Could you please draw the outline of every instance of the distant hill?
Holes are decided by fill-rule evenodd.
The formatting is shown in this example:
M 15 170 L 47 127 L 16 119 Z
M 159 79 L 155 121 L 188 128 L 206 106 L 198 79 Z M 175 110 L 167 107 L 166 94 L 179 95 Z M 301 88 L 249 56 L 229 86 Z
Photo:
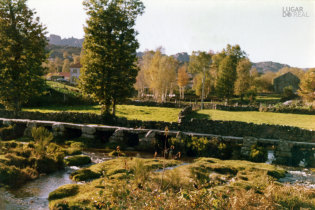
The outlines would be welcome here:
M 267 62 L 262 62 L 252 63 L 252 68 L 256 68 L 259 73 L 265 73 L 267 71 L 277 72 L 281 69 L 285 67 L 290 67 L 289 65 L 285 64 L 278 63 L 276 62 L 269 61 Z
M 68 52 L 69 56 L 72 56 L 72 54 L 79 55 L 80 55 L 81 51 L 81 49 L 80 47 L 66 46 L 54 45 L 50 44 L 46 47 L 47 51 L 50 53 L 50 58 L 54 58 L 58 57 L 63 60 L 63 54 L 64 52 Z
M 64 51 L 68 51 L 71 56 L 72 53 L 76 54 L 80 54 L 80 53 L 84 39 L 68 38 L 62 39 L 60 36 L 52 34 L 48 38 L 50 46 L 48 48 L 51 53 L 51 57 L 62 57 L 63 50 Z M 270 61 L 266 61 L 268 62 L 262 62 L 252 63 L 252 68 L 256 68 L 257 69 L 259 73 L 264 73 L 268 71 L 277 72 L 281 69 L 285 67 L 291 67 L 288 65 Z M 171 56 L 173 56 L 181 63 L 189 62 L 190 58 L 189 56 L 191 56 L 186 52 L 181 52 Z M 141 58 L 143 56 L 144 52 L 137 52 L 137 57 Z M 308 69 L 303 69 L 306 70 Z
M 49 43 L 49 44 L 54 45 L 61 46 L 78 47 L 80 47 L 81 49 L 84 39 L 78 39 L 71 37 L 73 38 L 68 38 L 62 39 L 60 36 L 52 34 L 48 37 Z

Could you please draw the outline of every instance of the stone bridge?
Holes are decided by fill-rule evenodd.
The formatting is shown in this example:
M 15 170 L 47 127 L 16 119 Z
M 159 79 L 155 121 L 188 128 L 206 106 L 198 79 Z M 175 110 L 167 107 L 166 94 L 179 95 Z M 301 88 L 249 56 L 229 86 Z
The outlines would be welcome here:
M 50 121 L 27 120 L 23 119 L 10 119 L 0 118 L 0 123 L 5 125 L 16 124 L 24 130 L 24 135 L 30 137 L 31 137 L 31 131 L 33 127 L 44 127 L 51 131 L 55 137 L 67 138 L 71 139 L 80 137 L 88 139 L 92 141 L 97 139 L 102 141 L 104 143 L 114 143 L 118 145 L 124 145 L 142 150 L 154 150 L 154 143 L 157 141 L 165 140 L 165 132 L 164 130 L 129 128 L 115 126 L 97 125 L 76 124 Z M 241 144 L 241 155 L 245 158 L 249 157 L 252 145 L 257 144 L 267 146 L 271 146 L 275 147 L 274 154 L 277 163 L 284 163 L 291 159 L 294 155 L 294 148 L 303 149 L 301 150 L 311 151 L 311 158 L 315 160 L 314 153 L 315 147 L 315 143 L 311 142 L 305 142 L 289 141 L 282 139 L 268 139 L 248 137 L 221 136 L 212 134 L 176 131 L 168 131 L 167 133 L 168 137 L 186 138 L 197 137 L 205 137 L 209 138 L 218 137 L 221 141 L 233 144 Z

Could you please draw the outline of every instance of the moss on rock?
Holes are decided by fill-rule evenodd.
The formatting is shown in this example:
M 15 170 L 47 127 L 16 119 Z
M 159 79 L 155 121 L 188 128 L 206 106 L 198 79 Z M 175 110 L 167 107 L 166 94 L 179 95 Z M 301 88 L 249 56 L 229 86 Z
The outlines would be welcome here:
M 71 156 L 65 159 L 64 161 L 67 166 L 80 166 L 85 165 L 91 163 L 91 160 L 89 156 L 83 155 L 74 155 L 76 156 Z
M 79 191 L 79 186 L 75 184 L 68 184 L 70 185 L 65 185 L 61 187 L 60 187 L 54 191 L 50 193 L 48 199 L 51 200 L 59 199 L 76 195 Z

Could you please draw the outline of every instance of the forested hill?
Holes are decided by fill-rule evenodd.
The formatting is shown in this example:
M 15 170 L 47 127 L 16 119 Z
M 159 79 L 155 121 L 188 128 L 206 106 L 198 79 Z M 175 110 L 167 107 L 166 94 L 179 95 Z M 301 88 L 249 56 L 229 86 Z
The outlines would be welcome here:
M 262 73 L 266 73 L 266 71 L 278 72 L 281 69 L 285 67 L 290 67 L 289 65 L 285 64 L 278 63 L 276 62 L 268 61 L 266 62 L 262 62 L 252 63 L 252 67 L 257 69 L 258 72 Z
M 49 45 L 48 50 L 51 52 L 50 57 L 53 58 L 57 57 L 62 58 L 63 54 L 63 52 L 67 51 L 69 55 L 74 54 L 79 55 L 81 50 L 84 39 L 70 38 L 64 38 L 64 39 L 57 35 L 52 34 L 48 37 L 49 43 Z M 288 65 L 270 61 L 266 61 L 268 62 L 262 62 L 252 63 L 252 67 L 257 69 L 259 73 L 264 73 L 267 71 L 277 72 L 281 69 L 285 67 L 291 67 Z M 186 52 L 181 52 L 174 55 L 172 56 L 175 58 L 181 63 L 189 62 L 189 54 Z M 145 52 L 138 52 L 137 55 L 138 57 L 142 57 L 144 53 Z

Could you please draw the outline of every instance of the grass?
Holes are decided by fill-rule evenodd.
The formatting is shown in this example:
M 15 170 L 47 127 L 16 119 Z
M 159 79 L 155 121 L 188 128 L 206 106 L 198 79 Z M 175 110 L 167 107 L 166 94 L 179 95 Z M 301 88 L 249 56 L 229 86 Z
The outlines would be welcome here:
M 193 117 L 199 118 L 203 118 L 215 120 L 232 121 L 239 121 L 258 124 L 266 124 L 285 125 L 298 127 L 306 129 L 310 129 L 315 130 L 315 116 L 313 115 L 294 114 L 282 113 L 260 112 L 244 112 L 212 110 L 201 110 Z M 157 121 L 176 122 L 178 119 L 178 115 L 181 109 L 177 108 L 149 107 L 145 106 L 123 105 L 117 105 L 117 116 L 121 117 L 125 117 L 130 120 Z M 46 113 L 51 112 L 59 112 L 63 111 L 74 112 L 80 112 L 93 113 L 100 114 L 100 106 L 50 106 L 48 107 L 22 109 L 25 111 L 37 111 Z
M 119 158 L 92 166 L 85 170 L 89 170 L 99 174 L 100 176 L 91 179 L 91 182 L 75 185 L 67 185 L 58 189 L 50 194 L 50 209 L 56 209 L 62 207 L 65 209 L 102 209 L 209 209 L 210 206 L 214 209 L 295 209 L 306 208 L 311 209 L 315 208 L 315 199 L 314 190 L 296 186 L 286 186 L 277 182 L 278 177 L 271 176 L 274 174 L 284 174 L 285 170 L 279 167 L 262 163 L 254 163 L 246 161 L 230 160 L 222 160 L 211 158 L 202 158 L 196 159 L 193 163 L 186 165 L 178 165 L 182 162 L 172 160 L 150 159 L 128 158 Z M 157 167 L 161 169 L 162 165 L 177 165 L 177 168 L 163 172 L 156 171 Z M 74 194 L 71 189 L 75 189 Z
M 153 107 L 144 106 L 124 105 L 117 105 L 117 111 L 116 115 L 119 117 L 125 117 L 129 120 L 157 121 L 176 122 L 178 119 L 178 115 L 181 110 L 182 109 L 176 108 Z M 63 111 L 74 112 L 80 112 L 93 113 L 100 114 L 100 106 L 48 106 L 50 107 L 34 108 L 23 109 L 23 111 L 36 111 L 45 113 L 52 112 L 59 112 Z
M 239 121 L 258 124 L 266 124 L 285 125 L 298 127 L 306 129 L 310 129 L 315 130 L 315 116 L 313 115 L 294 114 L 284 113 L 259 112 L 250 112 L 232 111 L 210 110 L 200 110 L 195 117 L 204 118 L 211 118 L 212 120 L 235 121 Z

